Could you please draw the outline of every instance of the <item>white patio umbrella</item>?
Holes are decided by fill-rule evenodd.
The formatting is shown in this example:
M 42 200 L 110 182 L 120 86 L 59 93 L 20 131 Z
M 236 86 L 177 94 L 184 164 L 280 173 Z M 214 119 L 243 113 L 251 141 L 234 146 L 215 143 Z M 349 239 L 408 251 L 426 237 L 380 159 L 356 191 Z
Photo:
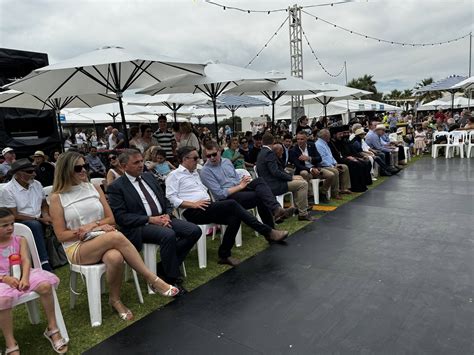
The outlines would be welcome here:
M 366 95 L 372 94 L 372 92 L 354 88 L 344 86 L 335 84 L 323 83 L 320 86 L 326 90 L 304 100 L 303 99 L 303 104 L 309 104 L 317 102 L 324 106 L 324 116 L 327 116 L 327 105 L 331 102 L 342 100 L 349 100 L 358 98 L 362 97 Z
M 122 95 L 126 90 L 146 87 L 160 81 L 180 74 L 187 73 L 191 76 L 202 76 L 205 65 L 192 61 L 176 59 L 164 56 L 150 56 L 128 52 L 122 47 L 104 47 L 94 51 L 86 53 L 70 59 L 35 70 L 25 77 L 7 85 L 7 87 L 32 94 L 43 99 L 50 99 L 60 97 L 66 97 L 89 93 L 97 93 L 114 94 L 118 99 L 124 132 L 127 141 L 125 114 L 123 108 Z
M 191 94 L 166 94 L 151 96 L 153 97 L 148 96 L 137 100 L 129 101 L 129 104 L 140 106 L 140 105 L 147 106 L 165 106 L 169 108 L 173 113 L 175 123 L 177 120 L 177 111 L 182 107 L 186 105 L 193 105 L 206 104 L 209 100 L 207 96 L 203 94 Z
M 245 83 L 227 91 L 228 94 L 235 94 L 239 93 L 249 95 L 264 95 L 272 104 L 272 127 L 274 127 L 275 115 L 275 103 L 284 95 L 293 95 L 297 96 L 301 95 L 316 94 L 326 90 L 322 85 L 310 82 L 300 78 L 288 77 L 285 79 L 275 83 L 263 82 L 251 82 Z M 281 75 L 285 76 L 284 74 L 273 71 L 272 70 L 271 75 Z
M 63 108 L 80 108 L 87 107 L 89 108 L 94 106 L 118 101 L 115 95 L 101 94 L 92 94 L 76 95 L 65 97 L 61 97 L 45 99 L 15 90 L 8 90 L 0 93 L 0 107 L 10 107 L 43 110 L 54 110 L 57 117 L 58 126 L 61 143 L 61 147 L 63 148 L 62 135 L 62 126 L 60 118 L 60 113 Z
M 94 114 L 92 113 L 106 114 L 112 118 L 115 125 L 116 119 L 120 114 L 120 107 L 117 101 L 114 103 L 106 104 L 93 107 L 74 110 L 75 113 L 84 114 Z M 166 114 L 170 111 L 168 109 L 164 110 L 158 110 L 150 108 L 144 106 L 140 106 L 125 104 L 123 108 L 125 115 L 142 115 L 140 114 L 149 115 Z
M 186 74 L 160 82 L 136 93 L 141 94 L 155 95 L 161 93 L 192 93 L 201 92 L 209 97 L 212 102 L 214 110 L 215 129 L 216 137 L 218 133 L 217 112 L 217 97 L 226 90 L 239 85 L 247 81 L 265 81 L 273 83 L 283 79 L 283 76 L 276 76 L 272 74 L 266 74 L 251 70 L 231 65 L 218 63 L 210 63 L 205 66 L 204 72 L 205 76 L 198 77 L 198 76 Z
M 452 86 L 452 88 L 457 89 L 461 88 L 462 89 L 474 89 L 474 76 L 472 76 Z

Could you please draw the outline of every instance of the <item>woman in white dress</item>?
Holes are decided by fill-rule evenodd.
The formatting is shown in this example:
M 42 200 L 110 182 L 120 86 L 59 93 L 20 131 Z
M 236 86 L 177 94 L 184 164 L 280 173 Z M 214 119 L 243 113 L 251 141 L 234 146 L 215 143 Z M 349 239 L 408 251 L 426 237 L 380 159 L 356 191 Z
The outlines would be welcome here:
M 176 296 L 180 290 L 166 283 L 150 271 L 145 265 L 136 249 L 124 235 L 115 229 L 115 221 L 111 210 L 101 189 L 88 182 L 83 156 L 76 152 L 66 152 L 60 156 L 57 162 L 53 187 L 50 204 L 50 212 L 52 219 L 54 231 L 58 239 L 62 242 L 68 258 L 71 263 L 85 265 L 95 264 L 101 262 L 105 263 L 107 267 L 106 275 L 109 286 L 109 303 L 117 312 L 122 320 L 133 320 L 133 314 L 120 300 L 120 291 L 125 261 L 135 270 L 142 275 L 154 290 L 164 296 L 171 297 Z M 99 236 L 89 240 L 91 233 Z

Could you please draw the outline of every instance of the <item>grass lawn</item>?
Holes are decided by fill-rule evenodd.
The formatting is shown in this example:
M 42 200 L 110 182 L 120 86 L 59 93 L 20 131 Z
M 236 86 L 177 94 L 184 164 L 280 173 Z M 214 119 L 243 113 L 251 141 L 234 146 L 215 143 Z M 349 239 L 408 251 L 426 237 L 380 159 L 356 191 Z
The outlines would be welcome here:
M 78 283 L 81 294 L 78 298 L 74 309 L 69 309 L 69 267 L 65 266 L 54 271 L 61 280 L 58 291 L 59 300 L 70 337 L 69 350 L 68 354 L 79 354 L 134 322 L 123 322 L 108 304 L 108 293 L 102 294 L 102 323 L 100 327 L 92 328 L 90 324 L 87 298 L 84 283 L 80 281 Z M 43 312 L 41 324 L 35 325 L 30 325 L 25 306 L 20 306 L 14 310 L 15 336 L 23 354 L 44 354 L 53 353 L 49 343 L 42 334 L 47 325 Z M 229 269 L 231 267 L 217 264 L 217 251 L 219 244 L 219 237 L 214 240 L 208 239 L 207 248 L 208 265 L 206 269 L 199 269 L 196 250 L 192 251 L 186 259 L 187 278 L 184 286 L 190 291 Z M 134 313 L 136 321 L 169 302 L 169 299 L 156 295 L 148 295 L 144 279 L 140 282 L 144 299 L 144 304 L 139 304 L 132 278 L 122 286 L 122 300 Z M 243 246 L 239 248 L 233 247 L 233 256 L 243 260 L 255 255 L 268 247 L 268 243 L 261 237 L 256 237 L 252 230 L 243 226 Z M 293 217 L 278 225 L 278 229 L 285 229 L 293 233 L 307 225 L 309 223 L 298 221 L 297 217 Z M 342 195 L 343 200 L 331 201 L 328 206 L 340 206 L 358 197 L 362 193 L 356 193 L 349 195 Z M 388 178 L 380 177 L 368 189 L 372 189 L 383 183 Z M 315 211 L 311 213 L 316 217 L 322 217 L 326 212 Z M 416 161 L 420 157 L 414 157 L 410 164 Z

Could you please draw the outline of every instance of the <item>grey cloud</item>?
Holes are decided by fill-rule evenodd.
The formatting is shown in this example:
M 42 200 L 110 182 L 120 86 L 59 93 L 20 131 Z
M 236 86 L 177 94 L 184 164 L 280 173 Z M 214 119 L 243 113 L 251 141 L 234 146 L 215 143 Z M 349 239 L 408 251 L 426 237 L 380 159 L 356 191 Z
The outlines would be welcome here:
M 140 0 L 75 0 L 0 0 L 0 46 L 4 47 L 47 52 L 52 62 L 68 58 L 104 45 L 120 45 L 129 49 L 151 54 L 166 54 L 170 56 L 200 60 L 217 59 L 222 62 L 244 66 L 265 43 L 285 17 L 287 13 L 265 14 L 244 14 L 216 8 L 200 0 L 168 0 L 164 1 Z M 303 13 L 303 27 L 322 62 L 330 72 L 337 72 L 346 59 L 348 63 L 349 79 L 366 74 L 373 74 L 381 91 L 410 88 L 418 81 L 429 76 L 439 79 L 449 74 L 467 74 L 468 39 L 441 47 L 425 48 L 404 48 L 380 43 L 351 35 L 315 20 Z M 306 11 L 346 27 L 372 35 L 394 40 L 412 42 L 443 41 L 472 31 L 474 11 L 472 1 L 411 1 L 356 2 L 332 7 L 318 7 Z M 251 68 L 265 71 L 273 69 L 289 73 L 288 28 L 286 24 L 275 39 L 252 64 Z M 344 77 L 332 78 L 326 75 L 314 60 L 307 45 L 303 42 L 305 79 L 344 84 Z M 220 1 L 245 8 L 283 8 L 294 2 L 278 0 L 268 1 Z M 302 0 L 299 5 L 313 4 L 318 1 Z

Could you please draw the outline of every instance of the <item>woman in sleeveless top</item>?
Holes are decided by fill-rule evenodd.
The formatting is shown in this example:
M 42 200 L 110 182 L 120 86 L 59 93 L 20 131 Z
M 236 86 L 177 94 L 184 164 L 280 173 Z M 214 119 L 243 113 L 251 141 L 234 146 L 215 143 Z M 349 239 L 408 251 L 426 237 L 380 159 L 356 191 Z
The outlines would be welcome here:
M 110 167 L 107 173 L 106 178 L 106 186 L 108 186 L 115 180 L 124 174 L 124 171 L 120 164 L 116 154 L 111 152 L 108 156 L 109 164 L 110 162 Z
M 115 221 L 111 210 L 101 189 L 89 184 L 83 156 L 76 152 L 68 152 L 61 155 L 58 159 L 50 205 L 50 213 L 52 218 L 54 231 L 57 237 L 62 243 L 70 262 L 75 264 L 88 265 L 103 262 L 107 267 L 106 271 L 109 288 L 109 302 L 123 320 L 133 320 L 133 314 L 120 300 L 120 289 L 123 277 L 124 261 L 145 278 L 152 288 L 164 296 L 171 297 L 176 296 L 180 290 L 166 283 L 154 274 L 145 266 L 139 253 L 126 237 L 115 229 Z M 87 236 L 93 234 L 101 233 L 94 238 L 86 240 Z

